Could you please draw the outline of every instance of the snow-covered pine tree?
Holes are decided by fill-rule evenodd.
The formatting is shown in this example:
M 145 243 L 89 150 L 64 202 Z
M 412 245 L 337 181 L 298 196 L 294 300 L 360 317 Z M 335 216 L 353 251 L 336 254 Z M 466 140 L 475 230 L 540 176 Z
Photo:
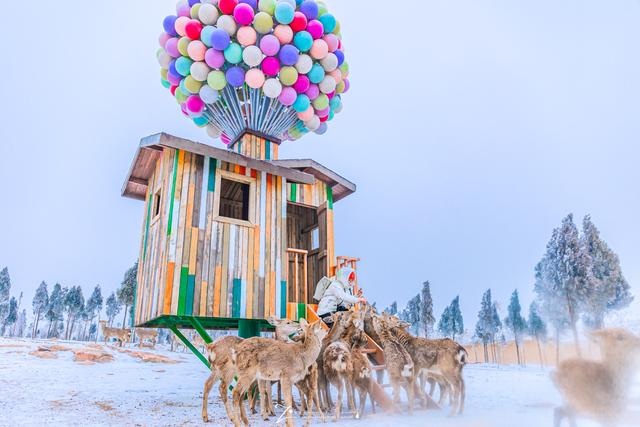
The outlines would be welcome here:
M 451 302 L 450 306 L 450 312 L 451 336 L 453 340 L 456 340 L 456 336 L 460 337 L 464 332 L 464 324 L 462 315 L 460 307 L 460 297 L 456 295 L 456 298 Z
M 4 324 L 9 313 L 9 309 L 11 282 L 9 272 L 7 267 L 6 267 L 0 271 L 0 328 Z
M 560 228 L 554 229 L 551 239 L 547 245 L 547 250 L 543 259 L 536 268 L 536 290 L 550 319 L 556 328 L 558 342 L 560 329 L 563 321 L 567 321 L 572 330 L 577 354 L 582 355 L 577 330 L 577 323 L 588 299 L 593 285 L 591 257 L 583 247 L 577 228 L 573 221 L 573 215 L 569 214 L 563 220 Z
M 49 323 L 46 338 L 49 338 L 53 335 L 58 336 L 58 330 L 57 323 L 63 320 L 64 298 L 66 292 L 59 283 L 56 283 L 49 297 L 48 304 L 46 309 L 45 318 Z
M 397 315 L 398 313 L 397 301 L 393 301 L 391 305 L 383 311 L 391 315 Z
M 137 279 L 138 261 L 129 269 L 125 273 L 123 281 L 117 292 L 117 296 L 120 303 L 124 305 L 124 316 L 122 325 L 122 329 L 125 329 L 127 312 L 129 307 L 133 305 L 135 297 L 135 292 L 137 285 Z
M 15 297 L 11 297 L 9 301 L 8 307 L 8 311 L 0 330 L 0 336 L 4 336 L 6 328 L 14 325 L 17 319 L 18 313 L 18 303 Z M 8 331 L 8 334 L 11 335 L 11 331 Z
M 451 326 L 451 319 L 450 306 L 446 306 L 441 316 L 437 326 L 438 332 L 444 337 L 450 337 L 452 329 Z
M 611 310 L 618 310 L 626 307 L 632 302 L 633 298 L 630 292 L 629 285 L 623 276 L 618 255 L 612 251 L 605 241 L 601 238 L 600 233 L 588 214 L 583 220 L 581 241 L 584 249 L 591 258 L 592 285 L 589 296 L 586 302 L 584 319 L 586 324 L 595 329 L 604 328 L 604 319 L 607 312 Z
M 98 323 L 100 320 L 100 313 L 103 307 L 103 299 L 100 285 L 96 285 L 90 297 L 87 302 L 86 307 L 87 312 L 89 316 L 89 320 L 92 325 L 97 314 L 98 319 Z M 92 334 L 90 329 L 89 334 L 89 339 L 91 339 Z M 97 340 L 97 333 L 96 335 L 96 342 Z
M 436 320 L 433 311 L 433 302 L 431 293 L 430 288 L 430 282 L 426 280 L 423 284 L 421 295 L 421 299 L 422 303 L 421 308 L 420 323 L 425 337 L 428 338 L 431 334 Z
M 69 289 L 65 296 L 64 303 L 64 307 L 67 314 L 67 321 L 65 335 L 65 339 L 71 339 L 74 327 L 76 322 L 81 315 L 82 311 L 84 308 L 84 297 L 80 286 L 74 286 Z
M 407 309 L 409 318 L 407 320 L 411 325 L 411 327 L 416 335 L 418 335 L 420 326 L 421 299 L 420 294 L 418 294 L 410 300 L 407 305 Z
M 514 336 L 515 346 L 516 344 L 517 359 L 519 364 L 523 363 L 520 350 L 520 342 L 523 334 L 526 330 L 526 322 L 521 313 L 521 305 L 519 299 L 518 291 L 515 289 L 511 296 L 510 303 L 508 307 L 508 313 L 504 323 L 511 331 Z
M 495 300 L 492 305 L 491 312 L 491 334 L 493 354 L 494 360 L 496 363 L 500 363 L 498 350 L 496 342 L 502 341 L 503 343 L 506 342 L 502 328 L 502 322 L 498 310 L 498 304 Z
M 116 297 L 115 293 L 112 292 L 110 296 L 106 299 L 106 313 L 108 321 L 108 325 L 111 326 L 113 322 L 116 315 L 120 312 L 121 308 L 121 304 Z
M 540 316 L 538 307 L 535 301 L 531 303 L 529 308 L 528 329 L 528 334 L 535 339 L 538 347 L 539 353 L 539 359 L 542 367 L 544 365 L 544 360 L 540 341 L 546 341 L 547 333 L 547 329 L 546 325 L 543 320 Z
M 484 357 L 485 364 L 489 362 L 489 357 L 488 346 L 492 339 L 492 325 L 493 305 L 491 297 L 491 291 L 489 288 L 483 295 L 481 303 L 481 307 L 478 313 L 478 317 L 475 329 L 475 336 L 483 343 Z
M 46 315 L 46 310 L 49 303 L 49 298 L 46 281 L 45 283 L 43 280 L 37 289 L 34 297 L 32 303 L 33 311 L 35 319 L 34 320 L 34 326 L 32 332 L 32 339 L 35 338 L 39 331 L 38 330 L 39 322 L 42 316 Z
M 17 337 L 21 337 L 21 338 L 25 336 L 25 334 L 27 326 L 27 314 L 26 309 L 24 309 L 18 314 L 18 318 L 16 322 L 16 331 L 15 336 Z

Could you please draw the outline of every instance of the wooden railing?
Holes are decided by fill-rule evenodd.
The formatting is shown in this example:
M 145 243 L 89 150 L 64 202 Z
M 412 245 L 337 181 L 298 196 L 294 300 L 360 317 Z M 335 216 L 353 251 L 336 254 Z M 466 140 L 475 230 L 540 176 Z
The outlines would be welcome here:
M 356 273 L 356 277 L 353 290 L 354 295 L 358 295 L 359 289 L 358 283 L 357 264 L 360 260 L 360 258 L 356 258 L 343 256 L 339 256 L 336 258 L 337 262 L 336 268 L 339 269 L 346 267 L 353 269 Z
M 293 256 L 294 269 L 293 286 L 296 303 L 298 302 L 300 285 L 303 285 L 303 301 L 306 305 L 308 301 L 308 268 L 307 263 L 308 255 L 308 251 L 299 249 L 289 248 L 287 252 L 290 262 Z M 299 266 L 302 263 L 302 272 L 303 274 L 302 283 L 300 283 Z

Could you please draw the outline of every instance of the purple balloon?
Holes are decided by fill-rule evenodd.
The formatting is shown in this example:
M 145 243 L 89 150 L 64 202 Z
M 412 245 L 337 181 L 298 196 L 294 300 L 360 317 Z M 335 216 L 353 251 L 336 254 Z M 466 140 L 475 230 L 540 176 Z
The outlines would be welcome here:
M 215 49 L 211 48 L 206 51 L 205 56 L 205 60 L 206 64 L 212 68 L 221 69 L 225 62 L 224 53 Z
M 200 0 L 188 0 L 188 3 L 190 7 L 192 7 L 196 4 L 200 3 Z
M 255 10 L 257 10 L 258 6 L 258 0 L 240 0 L 239 3 L 243 3 L 248 4 Z
M 167 41 L 165 45 L 165 50 L 171 57 L 176 58 L 180 57 L 181 55 L 178 49 L 178 38 L 173 37 L 168 40 Z
M 310 20 L 316 19 L 318 16 L 319 11 L 318 6 L 316 2 L 312 0 L 304 0 L 300 6 L 299 10 Z
M 336 50 L 334 53 L 336 56 L 338 60 L 338 66 L 340 66 L 344 63 L 345 57 L 344 53 L 340 50 Z
M 230 45 L 231 41 L 229 34 L 225 31 L 221 29 L 217 29 L 212 32 L 211 39 L 211 46 L 217 50 L 223 51 Z
M 240 87 L 244 84 L 245 78 L 245 71 L 241 67 L 237 66 L 233 66 L 226 71 L 226 79 L 229 84 L 234 87 Z
M 292 66 L 296 64 L 299 57 L 299 49 L 292 45 L 285 45 L 280 49 L 279 56 L 281 63 L 288 66 Z
M 163 27 L 166 33 L 167 33 L 173 36 L 177 36 L 178 35 L 175 29 L 175 21 L 177 20 L 177 16 L 170 15 L 170 16 L 165 17 L 164 21 L 163 22 Z

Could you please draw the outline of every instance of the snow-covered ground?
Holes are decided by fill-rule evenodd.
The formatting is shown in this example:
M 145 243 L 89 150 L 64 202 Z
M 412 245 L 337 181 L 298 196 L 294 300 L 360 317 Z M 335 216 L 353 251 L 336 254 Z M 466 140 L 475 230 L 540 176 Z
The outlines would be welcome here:
M 144 362 L 130 353 L 121 353 L 109 346 L 103 349 L 114 356 L 114 361 L 94 364 L 75 362 L 73 352 L 59 351 L 56 359 L 44 359 L 28 354 L 40 346 L 51 346 L 52 342 L 0 339 L 0 426 L 60 425 L 177 426 L 203 425 L 200 415 L 203 384 L 208 374 L 205 366 L 189 353 L 173 353 L 163 350 L 145 352 L 169 357 L 179 363 L 172 364 Z M 348 412 L 339 425 L 376 427 L 389 426 L 498 427 L 536 427 L 551 426 L 553 408 L 559 400 L 546 372 L 538 368 L 499 367 L 484 365 L 471 365 L 464 369 L 467 382 L 467 402 L 465 415 L 449 418 L 445 411 L 416 411 L 414 416 L 401 415 L 371 414 L 369 406 L 364 420 L 353 420 Z M 229 425 L 215 386 L 211 395 L 209 409 L 211 426 Z M 640 426 L 640 386 L 634 389 L 635 401 L 625 426 Z M 268 423 L 261 422 L 254 416 L 250 421 L 257 426 L 276 425 L 275 419 Z M 60 342 L 56 343 L 74 349 L 84 348 L 84 344 Z M 590 421 L 581 421 L 580 426 L 596 426 Z

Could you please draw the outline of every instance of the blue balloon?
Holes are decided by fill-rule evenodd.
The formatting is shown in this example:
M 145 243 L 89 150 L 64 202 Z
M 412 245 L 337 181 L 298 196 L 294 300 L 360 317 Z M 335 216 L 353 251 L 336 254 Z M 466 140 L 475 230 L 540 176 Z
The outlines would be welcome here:
M 169 68 L 169 73 L 176 77 L 180 77 L 180 73 L 177 71 L 176 64 L 176 60 L 172 60 L 170 63 Z
M 344 63 L 345 57 L 344 53 L 340 50 L 336 50 L 334 53 L 336 56 L 338 60 L 338 66 L 340 66 Z
M 212 37 L 213 33 L 216 29 L 216 27 L 212 26 L 204 26 L 201 32 L 201 41 L 208 47 L 212 47 Z
M 281 48 L 279 54 L 279 58 L 281 63 L 287 66 L 292 66 L 296 64 L 299 57 L 299 49 L 292 45 L 286 45 Z
M 319 9 L 317 4 L 315 1 L 311 0 L 306 0 L 301 3 L 299 10 L 310 20 L 316 19 L 319 13 Z
M 296 34 L 293 41 L 296 47 L 302 52 L 308 52 L 313 45 L 313 38 L 311 34 L 307 31 L 304 30 L 297 33 Z
M 248 4 L 255 10 L 257 10 L 258 6 L 258 0 L 240 0 L 239 3 L 244 3 Z
M 287 25 L 293 22 L 295 10 L 291 5 L 285 2 L 280 2 L 276 5 L 275 14 L 276 19 L 279 23 Z
M 325 71 L 323 67 L 319 64 L 317 63 L 313 65 L 313 66 L 309 73 L 307 75 L 311 83 L 318 84 L 324 79 L 325 75 Z
M 299 94 L 296 99 L 296 100 L 293 105 L 293 107 L 295 111 L 300 113 L 304 112 L 308 110 L 311 104 L 311 102 L 308 96 L 304 94 Z
M 330 107 L 333 111 L 334 110 L 339 107 L 342 103 L 340 96 L 336 95 L 330 101 Z
M 323 25 L 325 34 L 326 33 L 332 33 L 336 27 L 337 23 L 336 18 L 332 15 L 328 13 L 319 17 L 318 19 Z
M 202 116 L 203 117 L 196 117 L 192 119 L 195 124 L 200 127 L 203 127 L 207 125 L 208 124 L 208 120 L 206 117 Z
M 200 3 L 200 0 L 188 0 L 188 3 L 190 7 L 192 7 L 196 4 Z
M 245 79 L 245 71 L 241 67 L 237 66 L 233 66 L 227 70 L 225 74 L 227 82 L 232 86 L 237 88 L 243 86 Z
M 189 75 L 190 75 L 190 69 L 193 62 L 192 60 L 186 57 L 182 56 L 176 60 L 175 67 L 177 71 L 180 75 L 185 77 Z
M 165 17 L 164 21 L 163 22 L 163 27 L 165 31 L 165 32 L 172 36 L 177 36 L 178 34 L 175 29 L 175 21 L 177 20 L 177 16 L 170 15 L 170 16 Z
M 211 35 L 211 45 L 215 50 L 223 51 L 230 45 L 231 41 L 229 34 L 225 31 L 221 29 L 215 29 Z

